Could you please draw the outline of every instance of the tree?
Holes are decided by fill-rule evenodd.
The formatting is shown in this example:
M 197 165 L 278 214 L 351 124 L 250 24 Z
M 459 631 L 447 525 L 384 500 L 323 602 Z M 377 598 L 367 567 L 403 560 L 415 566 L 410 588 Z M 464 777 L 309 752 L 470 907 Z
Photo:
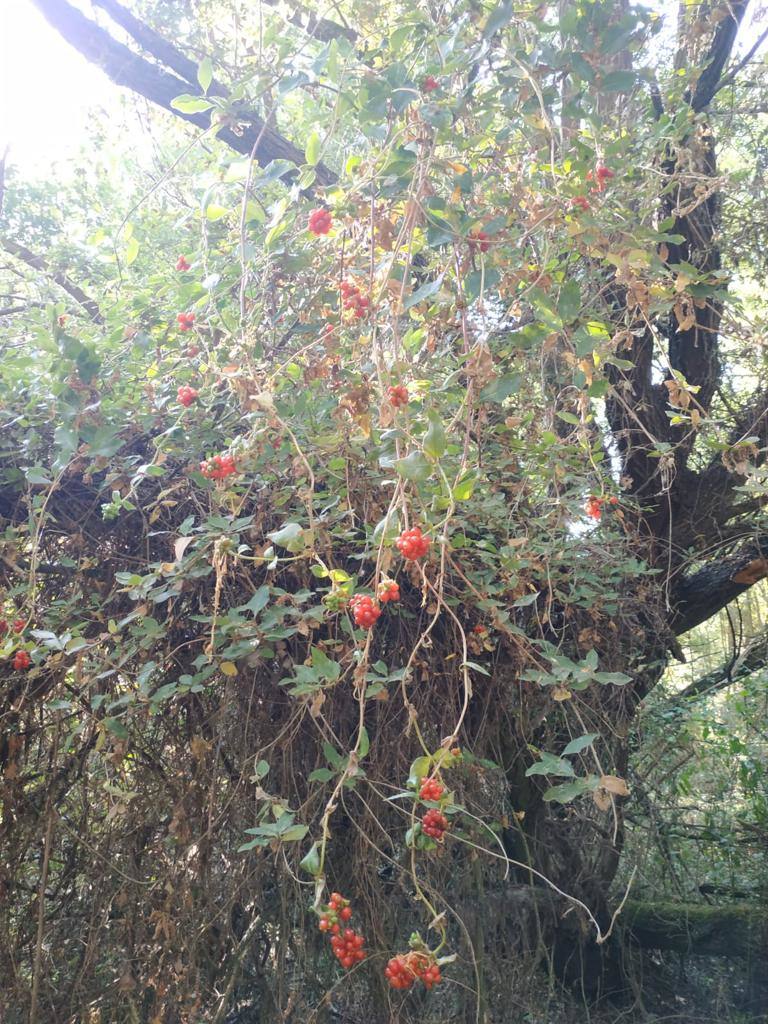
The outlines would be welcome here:
M 16 278 L 40 269 L 77 303 L 65 308 L 60 290 L 8 314 L 1 375 L 7 422 L 0 445 L 4 605 L 2 726 L 3 972 L 12 1016 L 62 1021 L 96 1003 L 108 1019 L 220 1021 L 246 1000 L 262 1020 L 312 1019 L 343 1006 L 371 1019 L 471 1020 L 505 1016 L 505 957 L 544 946 L 561 976 L 596 994 L 613 964 L 625 892 L 617 889 L 634 718 L 684 634 L 768 575 L 763 473 L 768 393 L 739 379 L 761 371 L 753 343 L 735 344 L 748 321 L 728 291 L 733 235 L 722 204 L 729 185 L 717 165 L 716 117 L 759 89 L 734 46 L 749 3 L 680 7 L 672 62 L 652 56 L 669 20 L 627 3 L 581 2 L 533 7 L 378 8 L 339 24 L 292 4 L 244 18 L 236 40 L 217 30 L 215 13 L 189 28 L 171 3 L 129 10 L 114 0 L 96 0 L 112 31 L 63 0 L 33 0 L 54 28 L 111 78 L 199 130 L 193 141 L 159 120 L 191 174 L 184 203 L 137 190 L 88 241 L 107 283 L 96 292 L 77 253 L 65 269 L 21 245 L 25 206 L 15 199 L 2 232 Z M 447 996 L 382 1005 L 386 961 L 391 989 L 440 986 Z M 337 921 L 355 935 L 331 941 L 350 982 L 336 997 L 327 935 Z M 638 936 L 660 933 L 656 912 L 633 906 Z M 201 208 L 200 223 L 178 227 L 183 209 Z

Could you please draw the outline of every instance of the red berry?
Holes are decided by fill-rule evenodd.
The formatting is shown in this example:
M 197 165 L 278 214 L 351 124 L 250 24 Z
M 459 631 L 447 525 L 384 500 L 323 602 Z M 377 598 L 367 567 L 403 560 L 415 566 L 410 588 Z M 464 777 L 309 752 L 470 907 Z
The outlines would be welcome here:
M 22 670 L 28 668 L 31 664 L 31 659 L 29 654 L 25 651 L 17 651 L 12 662 L 13 668 L 17 670 Z
M 423 833 L 439 842 L 443 840 L 445 833 L 449 827 L 448 819 L 439 811 L 435 809 L 431 809 L 427 811 L 422 819 L 422 829 Z
M 390 403 L 396 408 L 401 408 L 407 405 L 409 401 L 409 395 L 407 386 L 402 384 L 388 387 L 387 392 L 387 396 Z
M 341 929 L 340 930 L 340 925 L 338 923 L 334 923 L 331 927 L 331 931 L 333 935 L 338 936 L 339 936 Z
M 316 236 L 324 235 L 328 234 L 332 225 L 332 217 L 331 212 L 325 209 L 319 208 L 312 211 L 309 217 L 308 226 L 308 230 Z
M 27 623 L 25 619 L 19 618 L 13 621 L 13 629 L 17 634 L 23 632 L 24 629 Z
M 195 320 L 195 315 L 192 313 L 179 313 L 177 316 L 177 320 L 180 332 L 186 332 L 192 330 Z
M 178 257 L 176 265 L 176 270 L 181 272 L 188 271 L 191 265 L 187 260 L 185 256 L 182 255 Z
M 351 907 L 346 907 L 342 908 L 339 915 L 342 921 L 348 921 L 352 916 L 352 911 Z
M 602 510 L 602 506 L 604 502 L 602 498 L 592 495 L 587 500 L 585 504 L 585 511 L 587 515 L 597 521 L 601 520 Z
M 444 792 L 444 788 L 440 782 L 435 778 L 431 778 L 423 781 L 421 786 L 419 795 L 422 800 L 436 802 L 440 800 Z
M 212 459 L 201 462 L 200 467 L 201 473 L 207 478 L 215 480 L 221 480 L 237 471 L 233 456 L 226 454 L 224 455 L 216 455 Z
M 386 603 L 400 600 L 400 594 L 399 585 L 393 580 L 388 579 L 381 582 L 377 589 L 377 595 L 381 603 Z
M 618 505 L 619 501 L 618 497 L 616 496 L 611 496 L 609 499 L 609 504 L 613 506 Z
M 571 204 L 574 208 L 578 208 L 584 211 L 588 211 L 590 208 L 590 203 L 586 196 L 582 195 L 579 195 L 572 198 Z
M 179 387 L 177 391 L 178 399 L 182 406 L 187 407 L 191 406 L 198 398 L 198 391 L 187 385 Z
M 417 560 L 422 558 L 426 555 L 431 543 L 430 539 L 422 534 L 420 527 L 415 527 L 409 530 L 403 531 L 396 541 L 396 545 L 405 559 L 412 560 Z
M 421 91 L 425 93 L 429 93 L 440 88 L 439 82 L 431 75 L 427 75 L 421 82 Z
M 8 630 L 8 622 L 4 619 L 0 619 L 0 637 L 4 636 Z
M 371 597 L 367 595 L 355 595 L 350 602 L 350 608 L 353 613 L 355 624 L 369 630 L 375 623 L 381 615 L 381 609 L 376 605 Z
M 468 244 L 471 251 L 474 252 L 478 247 L 482 253 L 487 252 L 490 247 L 489 237 L 487 233 L 481 230 L 473 230 L 468 237 Z

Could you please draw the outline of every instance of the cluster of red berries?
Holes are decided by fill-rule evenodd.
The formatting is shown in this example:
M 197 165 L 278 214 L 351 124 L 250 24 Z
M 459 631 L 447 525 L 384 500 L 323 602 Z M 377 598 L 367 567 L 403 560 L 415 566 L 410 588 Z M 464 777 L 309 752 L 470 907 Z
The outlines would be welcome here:
M 396 545 L 403 557 L 409 560 L 417 560 L 422 558 L 426 555 L 431 543 L 430 539 L 422 534 L 420 527 L 414 527 L 411 529 L 403 531 L 396 541 Z
M 364 960 L 366 955 L 364 948 L 364 937 L 351 928 L 347 928 L 342 931 L 341 922 L 347 922 L 352 916 L 352 910 L 349 904 L 349 900 L 344 899 L 339 893 L 332 893 L 329 903 L 322 909 L 318 927 L 320 931 L 330 933 L 331 937 L 331 946 L 342 967 L 349 969 L 356 963 Z
M 200 468 L 202 475 L 209 479 L 216 480 L 221 480 L 237 472 L 235 461 L 232 455 L 228 454 L 214 456 L 212 459 L 201 461 Z
M 602 515 L 603 507 L 606 503 L 613 506 L 617 505 L 619 500 L 616 496 L 612 496 L 608 499 L 592 495 L 587 500 L 585 504 L 585 511 L 588 516 L 596 521 L 600 520 Z
M 586 196 L 582 195 L 579 195 L 572 198 L 571 203 L 574 208 L 578 208 L 585 212 L 590 209 L 590 203 Z
M 180 332 L 187 332 L 193 329 L 195 319 L 195 315 L 192 313 L 179 313 L 177 316 L 177 320 Z
M 14 620 L 11 627 L 16 634 L 23 632 L 26 625 L 26 620 L 22 618 Z M 0 637 L 6 634 L 9 628 L 8 623 L 5 619 L 0 619 Z
M 332 215 L 330 211 L 322 208 L 314 209 L 310 214 L 308 224 L 308 230 L 313 234 L 317 236 L 328 234 L 332 225 Z
M 440 800 L 444 792 L 444 787 L 436 778 L 432 777 L 424 780 L 421 785 L 419 795 L 421 800 L 436 802 Z
M 381 610 L 375 603 L 372 597 L 365 595 L 355 595 L 350 602 L 350 609 L 352 610 L 355 624 L 366 629 L 371 629 L 381 615 Z
M 412 952 L 407 954 L 399 954 L 388 961 L 384 974 L 392 988 L 400 990 L 409 990 L 417 979 L 422 981 L 428 990 L 442 980 L 439 966 L 430 955 L 425 953 Z
M 176 265 L 176 270 L 181 272 L 190 271 L 191 265 L 188 261 L 184 255 L 179 255 Z
M 397 582 L 390 579 L 382 580 L 377 589 L 377 596 L 382 603 L 386 603 L 400 600 L 400 590 Z
M 25 651 L 17 651 L 13 659 L 12 665 L 14 669 L 19 670 L 27 669 L 31 664 L 31 656 Z
M 596 186 L 592 191 L 604 192 L 607 181 L 615 177 L 615 173 L 609 168 L 601 164 L 596 167 L 595 171 L 588 171 L 586 177 L 588 181 L 596 181 Z
M 179 386 L 177 393 L 180 404 L 187 408 L 193 404 L 197 399 L 199 394 L 197 390 L 188 385 Z
M 439 82 L 432 75 L 428 75 L 421 81 L 421 91 L 425 93 L 429 93 L 440 88 Z
M 354 283 L 347 281 L 342 281 L 340 285 L 340 289 L 342 301 L 342 306 L 344 310 L 353 312 L 354 316 L 359 319 L 363 318 L 368 314 L 370 305 L 370 299 L 362 294 L 359 288 Z
M 449 823 L 447 818 L 441 811 L 434 809 L 430 809 L 424 815 L 422 819 L 422 829 L 423 833 L 438 842 L 442 842 L 445 834 L 449 827 Z
M 407 385 L 394 385 L 387 388 L 387 397 L 392 406 L 396 408 L 401 408 L 407 405 L 409 401 L 409 395 Z
M 481 230 L 473 230 L 468 237 L 468 244 L 471 252 L 475 252 L 479 248 L 480 252 L 484 253 L 488 251 L 490 247 L 489 235 L 485 232 Z

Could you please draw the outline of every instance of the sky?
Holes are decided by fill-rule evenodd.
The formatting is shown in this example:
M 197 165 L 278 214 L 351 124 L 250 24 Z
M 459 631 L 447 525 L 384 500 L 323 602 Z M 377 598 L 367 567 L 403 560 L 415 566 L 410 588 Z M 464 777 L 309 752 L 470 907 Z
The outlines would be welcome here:
M 0 153 L 10 144 L 10 161 L 23 170 L 42 170 L 54 160 L 73 155 L 84 141 L 92 107 L 118 107 L 119 92 L 98 69 L 90 65 L 53 30 L 29 0 L 0 0 Z
M 0 0 L 0 154 L 10 144 L 10 160 L 23 172 L 43 173 L 50 162 L 75 155 L 85 140 L 91 110 L 97 107 L 118 112 L 120 91 L 101 72 L 87 63 L 51 28 L 29 0 Z M 758 38 L 758 26 L 753 22 L 742 27 L 740 42 L 742 53 Z M 751 7 L 756 14 L 764 4 L 756 0 Z M 768 52 L 768 45 L 763 44 L 762 53 Z M 665 4 L 671 4 L 671 0 L 660 0 Z

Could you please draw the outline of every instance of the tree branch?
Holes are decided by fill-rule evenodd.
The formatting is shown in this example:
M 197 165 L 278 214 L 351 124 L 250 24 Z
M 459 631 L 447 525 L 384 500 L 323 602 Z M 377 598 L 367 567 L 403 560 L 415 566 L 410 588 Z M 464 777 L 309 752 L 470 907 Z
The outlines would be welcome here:
M 697 570 L 680 578 L 674 587 L 672 595 L 674 610 L 671 626 L 675 634 L 679 635 L 709 619 L 734 599 L 747 591 L 752 586 L 768 575 L 768 534 L 763 534 L 744 546 L 735 553 L 718 561 L 708 563 Z
M 104 324 L 104 319 L 99 310 L 98 304 L 62 272 L 52 269 L 44 258 L 33 253 L 25 247 L 10 239 L 0 237 L 0 245 L 5 251 L 19 259 L 33 269 L 41 272 L 56 283 L 82 306 L 88 313 L 93 321 L 99 324 Z
M 31 0 L 53 28 L 90 62 L 101 68 L 115 84 L 128 88 L 186 121 L 205 130 L 211 127 L 211 112 L 183 113 L 172 106 L 172 99 L 189 91 L 190 83 L 160 68 L 134 53 L 64 0 Z M 298 166 L 305 164 L 303 152 L 269 126 L 254 111 L 238 111 L 238 118 L 247 123 L 240 134 L 227 127 L 220 128 L 216 135 L 231 148 L 244 155 L 253 155 L 259 164 L 265 166 L 275 159 L 285 159 Z M 319 185 L 330 185 L 336 180 L 333 172 L 322 164 L 316 166 L 316 179 Z M 155 47 L 160 37 L 145 26 L 142 34 L 147 41 L 151 36 Z M 166 54 L 177 62 L 178 58 L 172 54 Z M 133 31 L 140 32 L 134 24 Z
M 694 681 L 676 695 L 675 702 L 696 696 L 706 696 L 718 691 L 750 675 L 768 664 L 768 628 L 754 637 L 738 657 Z
M 706 67 L 697 81 L 695 90 L 689 104 L 695 113 L 700 112 L 708 106 L 717 91 L 723 70 L 730 57 L 739 27 L 749 4 L 749 0 L 731 0 L 729 14 L 718 23 L 708 55 Z

